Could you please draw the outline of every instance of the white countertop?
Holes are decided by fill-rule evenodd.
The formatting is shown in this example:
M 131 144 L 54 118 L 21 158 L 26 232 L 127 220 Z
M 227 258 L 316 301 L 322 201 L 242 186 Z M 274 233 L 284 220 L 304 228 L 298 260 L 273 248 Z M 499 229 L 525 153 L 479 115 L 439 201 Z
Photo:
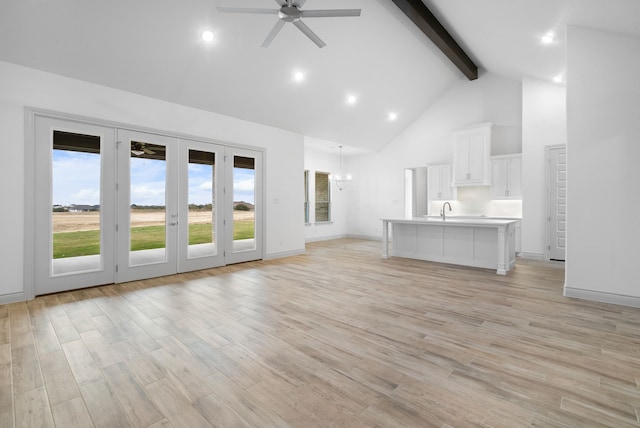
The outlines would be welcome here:
M 411 218 L 381 219 L 385 221 L 392 223 L 418 224 L 439 225 L 462 226 L 503 226 L 521 221 L 518 219 L 507 219 L 490 218 L 454 217 L 448 217 L 444 220 L 440 217 L 417 217 L 415 218 Z

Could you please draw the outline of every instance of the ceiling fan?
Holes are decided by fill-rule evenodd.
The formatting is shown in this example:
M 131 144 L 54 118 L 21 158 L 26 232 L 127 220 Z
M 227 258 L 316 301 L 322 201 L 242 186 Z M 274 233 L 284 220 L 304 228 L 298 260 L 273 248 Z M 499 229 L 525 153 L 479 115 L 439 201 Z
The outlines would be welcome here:
M 224 7 L 217 7 L 218 12 L 231 13 L 276 14 L 279 19 L 262 44 L 261 47 L 268 47 L 287 21 L 292 23 L 320 48 L 327 46 L 300 18 L 333 17 L 341 17 L 360 16 L 362 9 L 342 9 L 320 10 L 301 10 L 306 0 L 275 0 L 280 7 L 279 9 L 246 8 Z

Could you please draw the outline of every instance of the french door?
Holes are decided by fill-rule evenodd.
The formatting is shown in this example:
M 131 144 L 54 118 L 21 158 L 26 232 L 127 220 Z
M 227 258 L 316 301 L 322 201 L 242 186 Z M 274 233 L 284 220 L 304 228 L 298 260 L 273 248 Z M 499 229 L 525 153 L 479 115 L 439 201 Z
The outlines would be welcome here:
M 262 258 L 262 228 L 261 193 L 262 160 L 260 152 L 155 134 L 37 116 L 35 122 L 36 213 L 35 218 L 35 295 L 104 284 L 123 282 L 166 275 Z
M 181 272 L 203 269 L 226 264 L 224 246 L 224 221 L 227 216 L 224 194 L 225 187 L 224 174 L 225 168 L 224 155 L 225 149 L 221 146 L 195 141 L 181 140 L 180 151 L 180 177 L 178 221 L 179 250 L 178 269 Z
M 122 282 L 177 273 L 178 201 L 178 151 L 179 140 L 171 137 L 118 129 L 117 134 L 117 169 L 118 173 L 117 186 L 117 255 L 116 282 Z
M 225 202 L 227 209 L 227 215 L 225 221 L 225 259 L 227 264 L 243 262 L 262 258 L 262 244 L 261 240 L 262 232 L 262 156 L 260 152 L 227 146 L 225 154 L 225 185 Z
M 115 282 L 115 175 L 116 171 L 115 148 L 115 131 L 111 128 L 41 117 L 37 117 L 35 123 L 35 149 L 34 160 L 35 176 L 34 275 L 36 295 Z

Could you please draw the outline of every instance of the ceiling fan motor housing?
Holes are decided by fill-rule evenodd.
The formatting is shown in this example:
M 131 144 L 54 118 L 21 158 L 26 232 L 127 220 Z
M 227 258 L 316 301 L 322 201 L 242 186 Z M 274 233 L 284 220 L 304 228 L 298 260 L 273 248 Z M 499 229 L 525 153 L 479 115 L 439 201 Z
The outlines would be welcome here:
M 290 5 L 283 5 L 278 12 L 279 18 L 287 22 L 293 22 L 301 18 L 301 12 L 298 6 L 293 5 L 289 6 Z

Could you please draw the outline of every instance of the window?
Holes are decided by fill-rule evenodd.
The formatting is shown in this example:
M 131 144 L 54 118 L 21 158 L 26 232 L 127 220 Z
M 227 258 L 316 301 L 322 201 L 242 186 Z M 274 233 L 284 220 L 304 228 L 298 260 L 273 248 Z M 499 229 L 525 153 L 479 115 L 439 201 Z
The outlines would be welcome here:
M 319 172 L 315 172 L 315 222 L 327 222 L 331 221 L 331 202 L 329 173 Z
M 304 218 L 305 224 L 306 224 L 310 223 L 309 212 L 309 170 L 305 170 L 304 173 L 304 192 L 305 196 L 304 205 Z

